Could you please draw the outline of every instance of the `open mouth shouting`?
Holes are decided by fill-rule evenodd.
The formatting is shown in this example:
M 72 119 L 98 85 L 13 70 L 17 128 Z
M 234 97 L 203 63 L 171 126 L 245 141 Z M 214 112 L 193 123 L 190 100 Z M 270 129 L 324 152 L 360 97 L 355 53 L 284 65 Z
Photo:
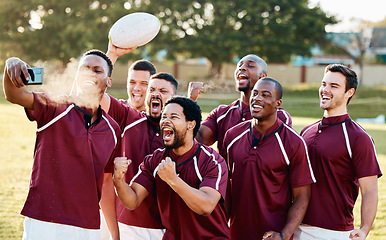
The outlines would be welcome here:
M 150 103 L 150 114 L 156 116 L 160 115 L 161 114 L 162 106 L 162 99 L 158 97 L 152 97 Z
M 173 140 L 174 132 L 175 132 L 173 128 L 168 126 L 162 126 L 161 131 L 162 129 L 162 133 L 163 139 L 165 143 L 169 142 Z
M 239 85 L 244 85 L 248 83 L 249 82 L 249 78 L 246 74 L 242 73 L 239 73 L 237 76 L 237 78 Z

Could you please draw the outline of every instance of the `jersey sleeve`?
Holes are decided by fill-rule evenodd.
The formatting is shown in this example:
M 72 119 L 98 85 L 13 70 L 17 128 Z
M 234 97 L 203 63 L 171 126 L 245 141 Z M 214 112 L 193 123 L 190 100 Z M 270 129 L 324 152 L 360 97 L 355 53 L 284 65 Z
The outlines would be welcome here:
M 277 117 L 283 122 L 289 126 L 292 127 L 292 119 L 289 113 L 285 110 L 281 108 L 279 109 L 278 109 L 277 113 Z
M 57 103 L 54 102 L 49 99 L 46 94 L 42 93 L 33 92 L 34 102 L 34 107 L 31 111 L 31 109 L 26 109 L 25 107 L 25 111 L 27 116 L 30 121 L 36 121 L 38 126 L 38 128 L 44 125 L 50 121 L 56 116 L 57 110 Z
M 219 108 L 219 107 L 212 110 L 207 117 L 201 124 L 202 125 L 209 127 L 212 131 L 213 133 L 213 137 L 214 135 L 216 140 L 217 140 L 218 132 L 217 115 Z
M 115 157 L 123 157 L 121 156 L 121 152 L 120 150 L 122 146 L 121 145 L 121 139 L 120 135 L 121 132 L 119 128 L 114 130 L 117 138 L 117 143 L 113 151 L 112 152 L 111 156 L 108 163 L 107 164 L 104 170 L 107 173 L 113 173 L 114 171 L 114 161 Z
M 200 185 L 200 187 L 201 187 L 205 186 L 210 187 L 218 191 L 221 195 L 223 199 L 225 199 L 227 183 L 228 175 L 228 171 L 226 163 L 223 157 L 222 157 L 216 152 L 212 149 L 212 152 L 209 157 L 210 158 L 207 167 L 206 172 Z
M 230 138 L 229 134 L 230 136 L 229 129 L 225 134 L 223 142 L 223 145 L 221 149 L 220 150 L 220 154 L 225 160 L 228 168 L 229 170 L 232 163 L 230 158 L 229 160 L 228 158 L 228 154 L 227 149 L 230 142 Z
M 111 101 L 110 102 L 110 107 L 108 113 L 118 124 L 123 132 L 125 128 L 126 127 L 136 121 L 147 116 L 143 113 L 138 111 L 131 107 L 126 105 L 122 102 L 111 96 L 110 97 Z
M 352 159 L 357 176 L 359 178 L 377 175 L 378 177 L 382 176 L 382 172 L 377 158 L 375 147 L 373 140 L 366 132 L 362 133 L 355 138 L 352 147 L 351 145 L 352 153 Z
M 136 176 L 134 177 L 132 181 L 137 183 L 141 185 L 146 188 L 149 193 L 153 192 L 155 185 L 155 178 L 153 174 L 155 170 L 155 164 L 154 155 L 149 155 L 145 157 L 143 161 L 140 165 L 139 170 Z
M 119 125 L 121 128 L 121 130 L 125 123 L 126 117 L 129 111 L 127 106 L 125 106 L 121 103 L 115 98 L 111 96 L 110 97 L 110 107 L 108 113 Z
M 289 161 L 290 161 L 290 184 L 292 188 L 298 187 L 314 183 L 316 182 L 310 162 L 307 150 L 306 144 L 303 139 L 299 136 L 297 136 L 298 140 L 296 141 L 291 141 L 291 153 Z

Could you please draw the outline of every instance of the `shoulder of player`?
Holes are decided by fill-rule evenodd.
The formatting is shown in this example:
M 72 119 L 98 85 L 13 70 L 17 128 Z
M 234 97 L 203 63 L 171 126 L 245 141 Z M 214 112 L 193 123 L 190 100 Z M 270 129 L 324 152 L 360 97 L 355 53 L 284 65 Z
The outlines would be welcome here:
M 229 146 L 231 143 L 232 145 L 236 142 L 242 140 L 240 139 L 244 139 L 250 135 L 249 122 L 250 124 L 251 120 L 243 122 L 242 122 L 231 128 L 226 132 L 223 143 L 224 145 L 225 146 Z
M 236 136 L 241 134 L 247 130 L 249 130 L 249 126 L 252 120 L 248 120 L 248 121 L 241 122 L 227 130 L 226 135 L 232 136 Z
M 366 132 L 366 130 L 355 121 L 353 120 L 351 120 L 346 126 L 346 128 L 349 138 L 355 138 L 353 139 L 360 142 L 361 141 L 363 141 L 372 140 L 371 136 Z
M 166 157 L 165 155 L 166 149 L 164 148 L 157 148 L 153 153 L 149 154 L 144 157 L 144 161 L 150 161 L 157 164 L 156 165 L 160 162 Z
M 222 114 L 226 112 L 230 109 L 233 108 L 238 108 L 238 100 L 235 101 L 228 105 L 222 104 L 220 105 L 216 108 L 212 110 L 212 112 L 216 112 L 216 113 L 221 115 Z
M 105 119 L 108 124 L 115 129 L 119 129 L 120 132 L 120 127 L 118 123 L 115 121 L 113 117 L 112 117 L 104 111 L 102 111 L 102 117 L 103 115 L 102 119 Z
M 200 153 L 198 161 L 200 162 L 204 162 L 217 165 L 218 164 L 226 164 L 225 161 L 225 159 L 216 151 L 211 147 L 203 145 L 200 146 L 201 149 L 201 153 Z
M 282 141 L 285 145 L 288 145 L 293 147 L 301 145 L 305 145 L 305 142 L 302 136 L 292 128 L 289 126 L 285 124 L 283 124 L 283 128 L 279 131 L 279 135 Z
M 319 123 L 320 125 L 321 120 L 318 121 L 313 123 L 309 125 L 308 125 L 301 130 L 300 135 L 303 136 L 308 132 L 310 131 L 312 132 L 316 132 L 318 129 Z

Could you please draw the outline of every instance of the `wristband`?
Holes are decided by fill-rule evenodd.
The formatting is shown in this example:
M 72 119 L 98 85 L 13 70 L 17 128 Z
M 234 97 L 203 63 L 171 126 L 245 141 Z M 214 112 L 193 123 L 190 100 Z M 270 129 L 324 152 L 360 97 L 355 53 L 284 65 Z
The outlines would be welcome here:
M 284 236 L 283 236 L 282 232 L 279 232 L 281 239 L 284 240 Z

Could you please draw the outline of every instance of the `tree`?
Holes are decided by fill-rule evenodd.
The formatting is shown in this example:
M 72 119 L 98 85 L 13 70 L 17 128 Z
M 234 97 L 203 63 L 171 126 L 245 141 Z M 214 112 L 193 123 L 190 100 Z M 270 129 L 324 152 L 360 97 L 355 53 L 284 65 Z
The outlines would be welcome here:
M 325 36 L 324 26 L 335 23 L 334 17 L 329 17 L 317 6 L 311 9 L 307 7 L 307 0 L 281 0 L 259 1 L 242 0 L 192 1 L 187 0 L 177 1 L 167 0 L 157 4 L 146 5 L 144 9 L 156 14 L 163 24 L 162 31 L 155 44 L 154 50 L 166 48 L 170 57 L 175 58 L 179 54 L 184 53 L 186 57 L 207 57 L 212 64 L 211 71 L 212 76 L 221 72 L 222 63 L 230 62 L 240 56 L 250 53 L 254 53 L 271 62 L 289 62 L 291 54 L 310 55 L 310 47 Z
M 102 50 L 107 50 L 108 36 L 109 29 L 117 19 L 129 13 L 128 9 L 124 9 L 124 0 L 112 2 L 108 1 L 82 0 L 68 0 L 64 1 L 56 0 L 7 1 L 3 0 L 0 3 L 0 32 L 1 40 L 0 45 L 2 50 L 2 57 L 9 57 L 15 55 L 21 55 L 25 59 L 29 61 L 34 60 L 57 60 L 65 65 L 72 58 L 80 56 L 85 51 L 94 48 Z
M 211 76 L 219 75 L 223 63 L 232 62 L 235 58 L 250 53 L 255 53 L 270 62 L 289 62 L 291 54 L 298 54 L 307 55 L 311 46 L 325 35 L 324 25 L 335 23 L 334 18 L 328 16 L 318 7 L 309 9 L 307 0 L 273 0 L 261 1 L 239 0 L 136 0 L 117 0 L 113 2 L 105 0 L 46 0 L 14 1 L 0 0 L 0 23 L 1 49 L 6 49 L 6 55 L 11 55 L 21 54 L 28 59 L 34 59 L 38 57 L 42 60 L 57 59 L 65 64 L 70 58 L 79 56 L 83 51 L 91 48 L 106 49 L 108 30 L 117 19 L 131 12 L 143 11 L 151 13 L 157 16 L 162 24 L 160 33 L 152 42 L 123 58 L 137 58 L 145 53 L 153 57 L 161 50 L 167 50 L 167 59 L 175 59 L 193 57 L 206 57 L 211 63 Z

